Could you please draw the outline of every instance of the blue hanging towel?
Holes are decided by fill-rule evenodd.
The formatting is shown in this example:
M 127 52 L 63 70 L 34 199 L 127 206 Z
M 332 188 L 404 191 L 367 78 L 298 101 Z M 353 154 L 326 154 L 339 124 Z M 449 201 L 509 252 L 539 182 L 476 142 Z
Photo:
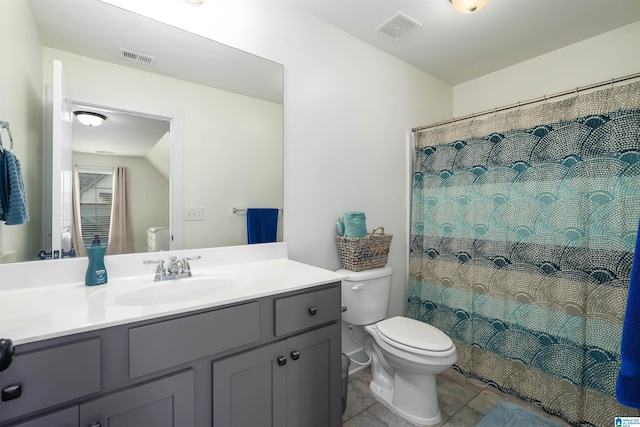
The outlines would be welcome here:
M 621 367 L 617 377 L 616 392 L 617 401 L 624 405 L 635 408 L 640 408 L 640 288 L 640 225 L 633 257 L 626 310 L 623 324 L 621 346 Z
M 7 225 L 16 225 L 23 224 L 29 221 L 28 209 L 25 189 L 20 164 L 15 155 L 8 150 L 4 150 L 2 161 L 3 165 L 0 169 L 1 176 L 0 181 L 0 196 L 2 206 L 0 214 L 0 220 L 4 220 Z
M 267 243 L 276 242 L 277 238 L 278 208 L 249 208 L 247 211 L 247 224 L 248 242 L 249 244 L 262 243 Z
M 0 149 L 0 221 L 6 221 L 6 213 L 8 209 L 8 200 L 9 190 L 8 186 L 9 182 L 7 172 L 5 156 L 5 152 Z

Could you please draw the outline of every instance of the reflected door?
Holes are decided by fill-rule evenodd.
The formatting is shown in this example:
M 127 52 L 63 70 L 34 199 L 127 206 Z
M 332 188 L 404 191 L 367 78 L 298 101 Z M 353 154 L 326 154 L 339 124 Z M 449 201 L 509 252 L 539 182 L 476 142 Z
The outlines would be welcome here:
M 62 257 L 63 239 L 63 233 L 70 232 L 71 220 L 72 162 L 72 122 L 73 118 L 71 102 L 71 98 L 65 81 L 62 61 L 53 60 L 53 85 L 47 90 L 48 106 L 47 116 L 49 123 L 46 129 L 51 130 L 46 135 L 45 177 L 50 177 L 49 187 L 51 190 L 49 194 L 45 192 L 43 208 L 43 227 L 45 231 L 44 251 L 51 253 L 53 258 Z

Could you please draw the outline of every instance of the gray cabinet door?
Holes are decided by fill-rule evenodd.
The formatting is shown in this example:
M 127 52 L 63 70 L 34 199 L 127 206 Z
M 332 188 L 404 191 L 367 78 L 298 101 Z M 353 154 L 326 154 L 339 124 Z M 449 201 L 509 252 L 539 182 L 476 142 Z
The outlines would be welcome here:
M 245 427 L 249 426 L 272 427 L 281 427 L 286 426 L 286 368 L 290 362 L 286 356 L 286 343 L 282 341 L 225 359 L 213 362 L 213 427 Z
M 287 364 L 287 427 L 332 427 L 341 425 L 341 395 L 340 330 L 339 325 L 335 324 L 287 339 L 287 353 L 290 360 Z
M 112 394 L 84 404 L 80 405 L 80 427 L 87 427 L 91 425 L 97 426 L 110 427 L 194 427 L 194 371 L 189 370 L 182 373 L 161 379 Z
M 254 350 L 213 363 L 213 427 L 245 427 L 250 426 L 273 427 L 336 427 L 341 425 L 341 397 L 340 326 L 336 324 L 306 333 Z

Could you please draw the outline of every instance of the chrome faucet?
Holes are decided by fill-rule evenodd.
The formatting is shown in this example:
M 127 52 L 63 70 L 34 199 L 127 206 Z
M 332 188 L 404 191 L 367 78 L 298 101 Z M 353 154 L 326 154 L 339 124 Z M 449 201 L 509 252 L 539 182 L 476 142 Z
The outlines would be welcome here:
M 183 273 L 184 273 L 184 263 L 175 256 L 171 256 L 169 262 L 168 273 L 173 275 L 177 275 Z
M 175 256 L 170 256 L 169 265 L 166 270 L 164 266 L 164 260 L 146 260 L 142 262 L 145 264 L 158 264 L 155 275 L 154 280 L 155 281 L 173 280 L 192 276 L 189 261 L 202 259 L 200 256 L 190 257 L 186 257 L 179 259 Z

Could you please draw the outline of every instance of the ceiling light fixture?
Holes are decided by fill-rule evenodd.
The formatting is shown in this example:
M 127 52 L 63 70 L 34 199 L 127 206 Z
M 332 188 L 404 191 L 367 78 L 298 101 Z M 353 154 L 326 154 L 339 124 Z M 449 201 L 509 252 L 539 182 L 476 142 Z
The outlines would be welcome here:
M 96 126 L 100 126 L 107 118 L 106 116 L 98 113 L 86 111 L 75 111 L 74 113 L 78 120 L 83 124 L 91 127 Z
M 479 11 L 483 8 L 488 4 L 489 0 L 449 0 L 452 4 L 455 9 L 462 13 L 469 14 Z

